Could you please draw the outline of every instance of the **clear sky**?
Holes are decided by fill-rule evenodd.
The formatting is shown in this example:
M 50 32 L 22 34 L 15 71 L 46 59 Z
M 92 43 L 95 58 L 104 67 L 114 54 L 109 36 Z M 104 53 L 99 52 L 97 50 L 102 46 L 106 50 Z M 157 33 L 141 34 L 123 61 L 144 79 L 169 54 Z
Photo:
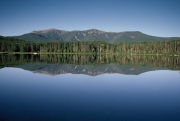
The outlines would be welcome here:
M 0 0 L 0 35 L 5 36 L 21 35 L 22 34 L 28 33 L 34 30 L 40 30 L 53 28 L 70 31 L 75 30 L 85 30 L 94 28 L 105 31 L 109 32 L 136 31 L 140 31 L 146 34 L 157 36 L 168 37 L 177 36 L 175 37 L 180 37 L 180 0 Z

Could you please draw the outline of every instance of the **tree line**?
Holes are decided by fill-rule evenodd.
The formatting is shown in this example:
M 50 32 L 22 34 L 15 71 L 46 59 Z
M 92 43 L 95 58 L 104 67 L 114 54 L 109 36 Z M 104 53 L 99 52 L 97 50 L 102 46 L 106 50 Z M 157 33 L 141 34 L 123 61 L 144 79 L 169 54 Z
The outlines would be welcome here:
M 45 42 L 37 43 L 25 41 L 13 38 L 11 38 L 0 36 L 0 52 L 28 52 L 47 53 L 86 53 L 105 54 L 118 53 L 122 53 L 137 54 L 135 53 L 144 54 L 167 54 L 180 55 L 180 40 L 167 41 L 163 42 L 128 42 L 112 43 L 108 43 L 100 41 L 88 42 Z

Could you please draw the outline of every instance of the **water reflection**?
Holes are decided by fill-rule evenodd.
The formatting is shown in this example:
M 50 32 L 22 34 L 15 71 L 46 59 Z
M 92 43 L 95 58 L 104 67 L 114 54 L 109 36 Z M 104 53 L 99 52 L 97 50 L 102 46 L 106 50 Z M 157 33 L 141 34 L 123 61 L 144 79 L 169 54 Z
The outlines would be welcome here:
M 6 121 L 18 121 L 22 120 L 31 121 L 37 121 L 41 120 L 45 121 L 49 121 L 53 120 L 58 121 L 60 120 L 65 121 L 90 121 L 94 120 L 103 121 L 117 121 L 121 120 L 125 121 L 149 121 L 160 120 L 167 121 L 171 120 L 176 121 L 180 120 L 179 111 L 180 113 L 180 94 L 179 96 L 180 88 L 180 75 L 178 71 L 170 71 L 166 70 L 146 72 L 137 76 L 131 75 L 111 74 L 107 74 L 96 76 L 89 76 L 80 74 L 76 75 L 72 74 L 67 74 L 52 76 L 31 73 L 31 72 L 16 68 L 4 68 L 0 70 L 0 78 L 1 76 L 0 85 L 0 119 Z
M 180 93 L 180 76 L 179 72 L 180 68 L 180 57 L 150 56 L 134 56 L 112 55 L 30 55 L 14 55 L 0 54 L 0 78 L 0 121 L 73 121 L 90 121 L 94 120 L 99 121 L 157 121 L 163 120 L 164 121 L 180 121 Z M 55 76 L 48 76 L 50 75 L 57 75 Z
M 114 55 L 82 55 L 64 54 L 58 55 L 54 54 L 50 55 L 15 55 L 1 54 L 0 57 L 0 64 L 1 68 L 6 67 L 17 67 L 34 72 L 35 73 L 41 73 L 51 75 L 55 75 L 67 73 L 80 74 L 84 74 L 94 76 L 102 74 L 110 73 L 131 74 L 135 75 L 143 73 L 148 71 L 159 70 L 180 70 L 180 59 L 179 57 L 159 56 L 146 56 L 142 55 L 140 56 L 136 56 L 130 55 L 132 56 Z

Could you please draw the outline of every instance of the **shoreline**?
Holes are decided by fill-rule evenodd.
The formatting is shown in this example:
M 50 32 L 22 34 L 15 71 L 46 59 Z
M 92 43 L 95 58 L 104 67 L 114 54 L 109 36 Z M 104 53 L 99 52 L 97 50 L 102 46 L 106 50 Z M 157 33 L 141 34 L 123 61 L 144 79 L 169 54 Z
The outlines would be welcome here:
M 171 52 L 171 54 L 167 53 L 71 53 L 73 52 L 68 53 L 64 53 L 60 52 L 62 53 L 58 52 L 0 52 L 0 54 L 31 54 L 38 55 L 53 54 L 68 54 L 83 55 L 95 55 L 93 54 L 98 55 L 119 55 L 134 56 L 138 56 L 136 55 L 144 56 L 142 55 L 147 56 L 167 56 L 180 57 L 180 55 L 176 54 L 172 54 Z

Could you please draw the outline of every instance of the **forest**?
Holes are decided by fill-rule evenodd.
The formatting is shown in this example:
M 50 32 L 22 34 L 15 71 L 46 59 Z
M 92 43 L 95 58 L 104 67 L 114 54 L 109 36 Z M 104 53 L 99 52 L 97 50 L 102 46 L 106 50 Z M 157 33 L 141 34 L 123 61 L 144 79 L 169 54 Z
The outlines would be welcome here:
M 31 53 L 37 53 L 41 54 L 50 53 L 73 53 L 71 54 L 80 53 L 103 54 L 154 54 L 158 55 L 163 54 L 168 54 L 178 56 L 180 56 L 180 40 L 167 41 L 161 42 L 129 42 L 111 43 L 107 43 L 102 41 L 84 42 L 36 42 L 38 43 L 26 41 L 13 38 L 0 36 L 0 52 L 4 52 L 11 53 L 15 52 L 24 53 L 22 52 Z

